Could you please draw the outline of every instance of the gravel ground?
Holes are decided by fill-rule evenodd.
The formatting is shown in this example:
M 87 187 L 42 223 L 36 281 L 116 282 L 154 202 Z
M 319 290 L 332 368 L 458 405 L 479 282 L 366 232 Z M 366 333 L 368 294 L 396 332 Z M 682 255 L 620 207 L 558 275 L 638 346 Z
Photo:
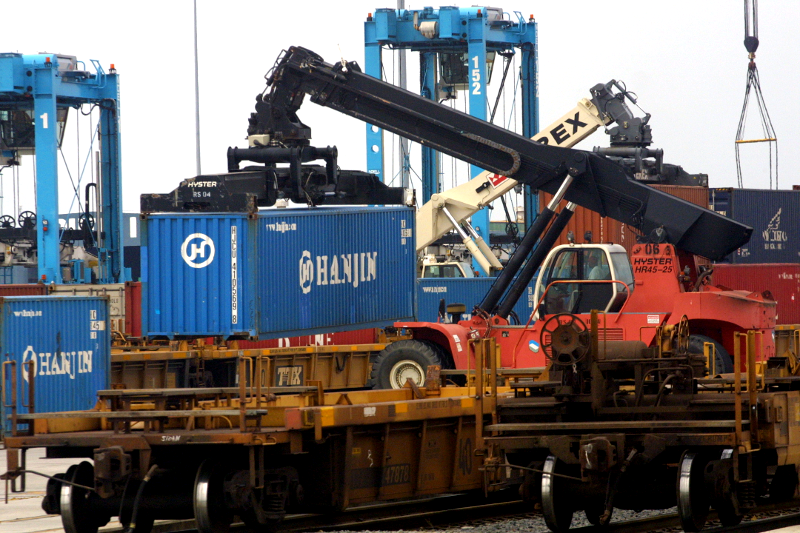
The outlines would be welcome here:
M 444 531 L 451 533 L 456 530 L 467 530 L 471 533 L 513 533 L 517 532 L 532 533 L 550 533 L 545 523 L 543 516 L 537 515 L 532 517 L 514 518 L 498 521 L 487 521 L 481 524 L 455 526 L 451 528 L 439 528 L 425 531 Z M 649 511 L 635 512 L 616 509 L 612 517 L 612 523 L 647 518 L 677 511 L 673 508 L 665 511 Z M 582 511 L 576 511 L 573 517 L 571 528 L 578 528 L 591 526 Z
M 538 514 L 534 516 L 514 518 L 502 520 L 492 520 L 488 519 L 477 521 L 473 524 L 458 523 L 444 527 L 419 528 L 412 531 L 423 531 L 427 533 L 452 533 L 456 531 L 462 531 L 472 533 L 549 533 L 543 517 Z M 642 519 L 676 512 L 675 508 L 661 511 L 647 511 L 637 512 L 621 510 L 615 510 L 611 521 L 616 522 Z M 572 529 L 591 526 L 581 510 L 574 514 L 571 525 Z M 397 533 L 404 530 L 359 530 L 359 533 Z M 338 533 L 350 533 L 346 530 L 342 530 Z

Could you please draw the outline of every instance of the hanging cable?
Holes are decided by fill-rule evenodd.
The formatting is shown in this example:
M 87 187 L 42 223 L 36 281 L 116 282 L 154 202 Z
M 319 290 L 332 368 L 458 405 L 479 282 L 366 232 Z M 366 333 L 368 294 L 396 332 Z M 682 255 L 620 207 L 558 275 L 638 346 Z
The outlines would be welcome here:
M 744 102 L 738 126 L 735 143 L 735 147 L 738 187 L 743 188 L 743 179 L 740 154 L 740 145 L 745 144 L 767 142 L 769 147 L 769 188 L 772 189 L 773 171 L 774 167 L 775 187 L 778 188 L 778 151 L 777 138 L 762 93 L 758 71 L 755 61 L 755 53 L 759 45 L 758 30 L 757 0 L 744 0 L 745 32 L 744 44 L 748 54 L 749 61 Z M 762 138 L 758 139 L 744 139 L 748 108 L 751 91 L 755 95 L 757 108 L 759 112 Z M 774 166 L 773 168 L 773 148 L 774 150 Z
M 514 56 L 513 50 L 512 52 L 498 52 L 504 59 L 504 70 L 495 102 L 491 112 L 489 122 L 494 124 L 494 119 L 500 100 L 504 93 L 505 81 L 511 64 L 511 60 Z

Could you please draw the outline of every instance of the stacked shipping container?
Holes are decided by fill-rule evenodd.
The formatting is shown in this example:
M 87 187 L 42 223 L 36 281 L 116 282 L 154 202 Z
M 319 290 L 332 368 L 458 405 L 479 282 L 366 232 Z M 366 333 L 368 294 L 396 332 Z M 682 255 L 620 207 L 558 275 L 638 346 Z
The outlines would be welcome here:
M 278 338 L 384 326 L 396 320 L 408 320 L 414 316 L 416 255 L 413 235 L 414 211 L 403 207 L 322 207 L 311 209 L 264 210 L 254 218 L 241 214 L 170 214 L 148 216 L 142 231 L 143 330 L 149 337 L 204 336 Z
M 752 227 L 754 231 L 748 244 L 738 250 L 727 258 L 726 262 L 738 264 L 794 263 L 800 261 L 800 190 L 727 189 L 710 189 L 709 194 L 710 208 L 721 214 Z
M 465 305 L 467 314 L 463 319 L 469 319 L 473 308 L 481 302 L 495 281 L 495 277 L 481 277 L 477 278 L 458 278 L 454 279 L 438 278 L 421 278 L 417 280 L 418 291 L 417 312 L 417 321 L 436 322 L 438 318 L 439 301 L 443 298 L 447 304 L 461 303 Z M 535 277 L 513 309 L 522 324 L 526 323 L 535 306 L 534 297 Z
M 729 264 L 719 263 L 714 266 L 712 277 L 713 284 L 730 288 L 761 293 L 768 290 L 777 302 L 777 324 L 800 324 L 800 263 L 770 264 Z
M 777 302 L 777 324 L 800 324 L 800 190 L 724 189 L 710 189 L 709 198 L 710 207 L 721 214 L 753 227 L 753 233 L 749 243 L 727 257 L 725 261 L 715 265 L 712 280 L 717 285 L 757 292 L 769 291 Z
M 9 418 L 12 395 L 16 392 L 17 413 L 29 412 L 23 403 L 27 403 L 29 386 L 24 364 L 33 361 L 35 381 L 35 396 L 34 407 L 36 412 L 70 411 L 91 409 L 97 401 L 96 391 L 109 388 L 110 358 L 109 304 L 108 297 L 19 296 L 0 298 L 0 350 L 3 355 L 3 363 L 15 362 L 4 366 L 2 429 L 7 433 L 12 430 Z M 16 381 L 16 391 L 12 391 L 11 384 Z
M 576 243 L 583 243 L 585 233 L 591 231 L 593 243 L 611 243 L 623 245 L 629 253 L 636 242 L 637 233 L 635 229 L 609 217 L 601 217 L 598 213 L 579 206 L 575 211 L 566 228 L 562 233 L 554 246 L 568 244 L 567 235 L 569 231 L 573 232 Z M 692 203 L 707 208 L 709 195 L 708 189 L 704 187 L 665 185 L 650 185 L 654 188 L 673 195 Z M 539 205 L 546 206 L 552 198 L 550 194 L 540 191 L 539 196 Z

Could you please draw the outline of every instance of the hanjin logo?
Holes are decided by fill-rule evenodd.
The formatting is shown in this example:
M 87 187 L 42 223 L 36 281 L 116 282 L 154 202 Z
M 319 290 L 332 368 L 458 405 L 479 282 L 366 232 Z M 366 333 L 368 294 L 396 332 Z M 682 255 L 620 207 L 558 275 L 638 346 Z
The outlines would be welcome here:
M 181 256 L 188 265 L 193 268 L 203 268 L 209 265 L 213 261 L 215 254 L 215 249 L 213 241 L 207 235 L 200 233 L 195 233 L 188 236 L 184 241 L 181 247 Z M 199 259 L 204 260 L 198 263 Z
M 356 288 L 365 283 L 374 282 L 377 278 L 378 272 L 377 251 L 314 256 L 308 251 L 303 251 L 299 263 L 299 282 L 303 294 L 308 294 L 311 290 L 313 285 L 322 286 L 328 286 L 346 284 Z
M 23 352 L 22 357 L 23 365 L 29 361 L 33 363 L 33 373 L 35 377 L 65 375 L 74 380 L 78 374 L 93 373 L 93 350 L 85 350 L 48 352 L 37 352 L 30 344 Z M 24 371 L 23 380 L 28 381 L 28 372 Z
M 303 293 L 306 294 L 310 292 L 313 281 L 314 273 L 314 268 L 310 253 L 309 251 L 304 251 L 301 256 L 299 267 L 299 279 L 301 288 Z

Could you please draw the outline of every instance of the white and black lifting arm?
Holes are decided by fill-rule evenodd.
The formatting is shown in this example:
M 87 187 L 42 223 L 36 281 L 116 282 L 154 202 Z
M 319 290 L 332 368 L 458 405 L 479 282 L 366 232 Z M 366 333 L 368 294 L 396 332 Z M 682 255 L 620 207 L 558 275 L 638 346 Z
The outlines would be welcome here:
M 286 124 L 285 117 L 295 117 L 304 95 L 308 95 L 312 102 L 339 111 L 495 173 L 511 177 L 524 184 L 555 194 L 568 173 L 576 178 L 564 196 L 566 200 L 635 227 L 645 235 L 662 228 L 666 241 L 683 250 L 712 259 L 720 259 L 748 242 L 752 228 L 658 190 L 634 181 L 620 165 L 599 154 L 544 145 L 362 73 L 356 63 L 330 65 L 308 49 L 293 47 L 282 54 L 268 79 L 268 91 L 262 97 L 271 116 L 262 116 L 259 108 L 249 122 L 253 128 L 249 135 L 288 136 L 279 128 Z M 293 129 L 300 120 L 293 120 L 287 127 Z

